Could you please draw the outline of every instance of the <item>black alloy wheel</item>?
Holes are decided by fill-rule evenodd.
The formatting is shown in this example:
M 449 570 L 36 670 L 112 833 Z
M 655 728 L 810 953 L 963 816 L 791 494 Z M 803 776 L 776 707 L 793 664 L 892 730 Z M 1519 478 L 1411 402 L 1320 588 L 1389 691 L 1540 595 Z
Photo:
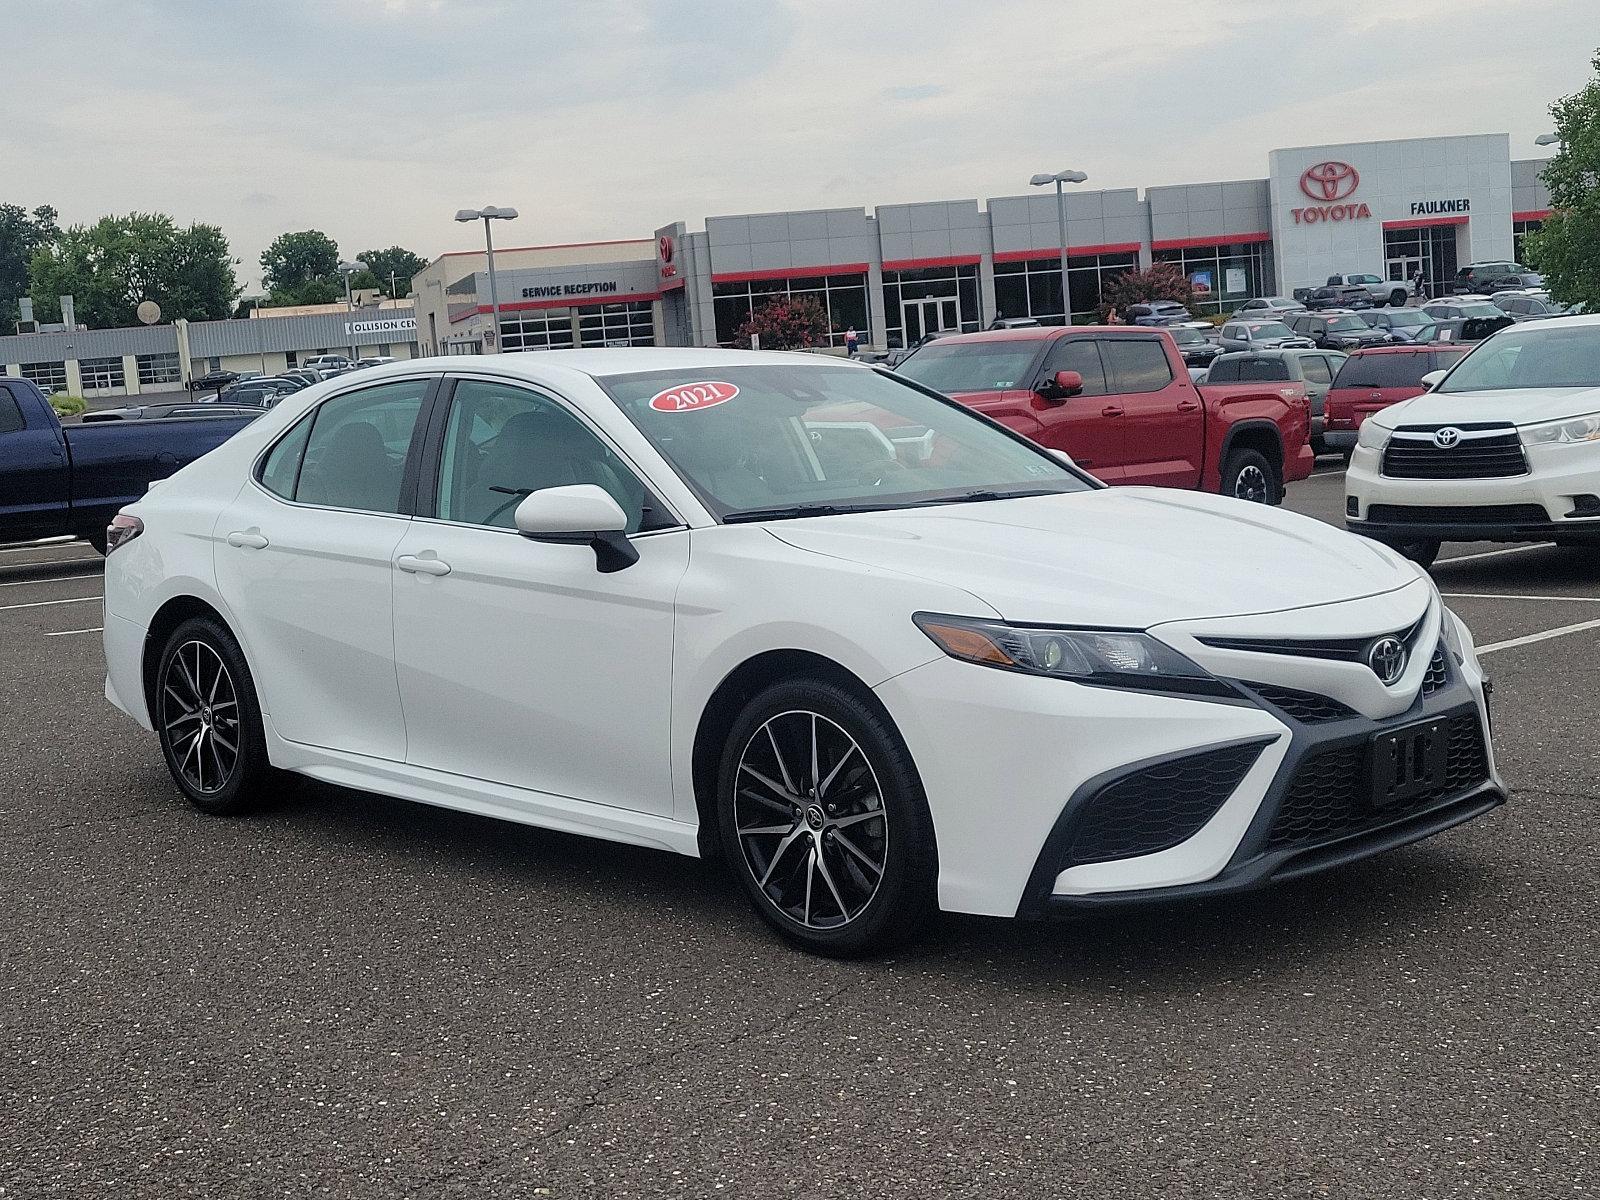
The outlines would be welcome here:
M 202 811 L 220 815 L 243 811 L 257 801 L 273 774 L 267 758 L 261 717 L 250 673 L 235 639 L 219 621 L 201 616 L 184 622 L 167 638 L 151 686 L 151 713 L 171 776 L 185 796 Z

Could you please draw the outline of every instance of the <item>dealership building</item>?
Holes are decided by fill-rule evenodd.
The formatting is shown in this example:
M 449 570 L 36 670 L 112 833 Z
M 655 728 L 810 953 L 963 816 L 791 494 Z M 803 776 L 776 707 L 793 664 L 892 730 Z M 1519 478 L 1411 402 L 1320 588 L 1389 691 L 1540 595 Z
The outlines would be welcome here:
M 1027 195 L 879 206 L 706 217 L 700 230 L 678 221 L 634 240 L 501 250 L 495 255 L 503 344 L 496 348 L 483 252 L 445 254 L 414 279 L 420 352 L 485 352 L 610 345 L 712 345 L 729 342 L 753 310 L 775 295 L 814 296 L 827 310 L 833 345 L 853 326 L 866 344 L 883 346 L 942 329 L 976 330 L 1003 316 L 1061 323 L 1060 239 L 1055 194 L 1042 191 Z M 1073 322 L 1094 321 L 1106 279 L 1131 268 L 1173 262 L 1193 281 L 1201 311 L 1226 313 L 1250 297 L 1322 284 L 1331 273 L 1366 272 L 1406 281 L 1420 274 L 1435 295 L 1469 262 L 1516 258 L 1522 235 L 1536 227 L 1550 208 L 1539 161 L 1512 161 L 1507 133 L 1303 147 L 1271 151 L 1266 178 L 1067 193 L 1068 299 Z

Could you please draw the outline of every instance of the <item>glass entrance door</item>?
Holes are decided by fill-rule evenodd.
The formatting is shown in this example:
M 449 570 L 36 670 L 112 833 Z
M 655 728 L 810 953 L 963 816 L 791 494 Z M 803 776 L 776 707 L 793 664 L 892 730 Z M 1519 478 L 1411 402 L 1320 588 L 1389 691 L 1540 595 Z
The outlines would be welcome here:
M 955 297 L 906 300 L 902 305 L 902 317 L 906 346 L 914 345 L 927 333 L 960 331 L 958 303 Z

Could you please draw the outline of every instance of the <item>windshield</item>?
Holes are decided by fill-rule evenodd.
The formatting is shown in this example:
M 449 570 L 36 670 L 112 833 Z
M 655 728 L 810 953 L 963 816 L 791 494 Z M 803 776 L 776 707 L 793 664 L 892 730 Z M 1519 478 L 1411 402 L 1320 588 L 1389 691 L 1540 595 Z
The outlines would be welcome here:
M 1181 345 L 1189 345 L 1204 344 L 1207 340 L 1199 330 L 1187 327 L 1175 327 L 1170 332 L 1177 342 Z
M 1031 386 L 1030 368 L 1040 350 L 1041 340 L 1029 338 L 950 343 L 930 343 L 901 363 L 897 369 L 900 374 L 937 391 L 948 394 L 1010 389 Z
M 1329 318 L 1327 327 L 1330 332 L 1363 331 L 1369 328 L 1366 322 L 1354 314 Z
M 1295 336 L 1294 332 L 1285 324 L 1281 322 L 1265 322 L 1248 325 L 1249 337 L 1254 340 L 1278 338 L 1286 338 Z
M 611 376 L 599 380 L 629 418 L 718 518 L 725 521 L 771 519 L 1088 490 L 1093 485 L 1040 449 L 977 418 L 957 404 L 936 398 L 886 373 L 856 367 L 755 365 L 701 368 Z
M 1503 311 L 1495 304 L 1485 301 L 1464 303 L 1459 306 L 1462 316 L 1466 318 L 1498 318 L 1504 315 Z
M 1387 314 L 1387 322 L 1390 327 L 1419 327 L 1433 323 L 1433 319 L 1420 310 L 1394 310 Z
M 1527 388 L 1600 387 L 1600 325 L 1552 329 L 1535 325 L 1515 326 L 1493 336 L 1460 362 L 1436 391 L 1450 393 Z

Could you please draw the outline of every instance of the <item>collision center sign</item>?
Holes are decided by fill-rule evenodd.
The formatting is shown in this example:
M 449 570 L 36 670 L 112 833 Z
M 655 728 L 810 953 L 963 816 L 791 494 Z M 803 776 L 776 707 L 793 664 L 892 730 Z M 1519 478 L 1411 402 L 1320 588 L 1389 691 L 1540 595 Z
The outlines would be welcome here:
M 1309 166 L 1299 177 L 1299 190 L 1315 204 L 1290 210 L 1295 224 L 1311 224 L 1321 222 L 1369 219 L 1372 214 L 1366 202 L 1336 203 L 1348 200 L 1359 187 L 1360 176 L 1354 167 L 1345 162 L 1329 160 Z
M 346 336 L 353 336 L 367 334 L 413 332 L 417 329 L 417 321 L 415 317 L 400 317 L 347 322 L 343 325 Z

